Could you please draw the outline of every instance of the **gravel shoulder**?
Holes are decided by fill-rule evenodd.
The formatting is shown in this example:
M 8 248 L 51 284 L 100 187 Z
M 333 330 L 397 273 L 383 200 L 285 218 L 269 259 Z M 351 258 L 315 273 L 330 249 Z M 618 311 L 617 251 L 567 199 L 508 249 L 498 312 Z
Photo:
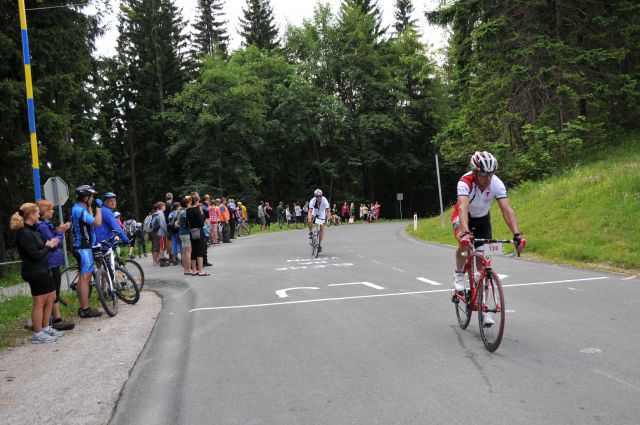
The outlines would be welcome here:
M 9 348 L 0 355 L 0 422 L 8 424 L 106 424 L 110 419 L 121 391 L 155 324 L 162 305 L 161 299 L 155 292 L 145 291 L 136 306 L 119 303 L 119 314 L 111 319 L 107 316 L 79 321 L 73 330 L 65 332 L 64 336 L 54 343 L 37 345 L 27 342 L 20 346 Z

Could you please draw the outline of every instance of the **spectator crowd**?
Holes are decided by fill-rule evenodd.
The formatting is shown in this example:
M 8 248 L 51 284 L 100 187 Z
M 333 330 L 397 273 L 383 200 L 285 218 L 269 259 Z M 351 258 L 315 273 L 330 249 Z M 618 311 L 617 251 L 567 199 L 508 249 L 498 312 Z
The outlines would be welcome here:
M 185 276 L 210 276 L 205 268 L 212 265 L 208 257 L 208 247 L 230 243 L 237 238 L 237 228 L 249 223 L 248 208 L 240 201 L 224 197 L 213 199 L 208 195 L 200 196 L 196 191 L 175 200 L 172 193 L 166 193 L 164 201 L 155 202 L 143 221 L 139 221 L 131 215 L 124 217 L 117 209 L 117 195 L 107 191 L 100 200 L 92 186 L 84 185 L 76 188 L 77 200 L 72 209 L 72 220 L 56 227 L 51 221 L 54 214 L 53 202 L 39 199 L 36 203 L 24 203 L 11 218 L 10 228 L 16 232 L 16 246 L 21 258 L 21 275 L 30 286 L 32 297 L 33 344 L 53 342 L 63 335 L 62 331 L 73 329 L 74 323 L 62 319 L 59 306 L 61 281 L 60 267 L 65 265 L 62 244 L 66 232 L 70 230 L 73 237 L 72 252 L 78 262 L 80 281 L 77 289 L 80 307 L 77 312 L 81 319 L 99 317 L 102 313 L 88 306 L 88 284 L 95 266 L 91 249 L 96 243 L 106 241 L 116 232 L 125 246 L 125 255 L 134 259 L 137 250 L 138 258 L 147 257 L 147 245 L 149 241 L 153 266 L 181 265 Z M 257 224 L 261 231 L 271 231 L 271 224 L 302 229 L 306 224 L 310 202 L 286 204 L 280 200 L 274 210 L 269 201 L 260 201 L 257 207 Z M 344 202 L 340 208 L 334 203 L 331 208 L 331 225 L 360 222 L 375 223 L 380 217 L 380 206 L 378 202 L 361 204 L 357 209 L 355 203 Z

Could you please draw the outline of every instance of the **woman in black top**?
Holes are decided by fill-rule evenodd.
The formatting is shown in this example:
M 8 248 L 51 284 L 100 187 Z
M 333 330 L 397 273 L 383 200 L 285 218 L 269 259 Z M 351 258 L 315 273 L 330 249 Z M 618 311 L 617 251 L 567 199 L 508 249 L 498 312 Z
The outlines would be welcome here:
M 206 276 L 210 274 L 204 272 L 203 268 L 205 252 L 207 248 L 203 230 L 205 222 L 205 218 L 202 212 L 197 193 L 193 193 L 192 198 L 193 206 L 186 210 L 186 218 L 189 229 L 190 229 L 192 250 L 191 253 L 191 268 L 193 275 L 197 274 L 199 276 Z
M 34 331 L 32 343 L 54 342 L 62 333 L 49 327 L 49 321 L 55 299 L 55 291 L 54 284 L 49 271 L 48 264 L 49 250 L 54 249 L 60 241 L 56 238 L 43 242 L 40 234 L 35 227 L 39 220 L 40 211 L 38 205 L 31 203 L 26 203 L 11 217 L 10 228 L 16 232 L 16 245 L 22 260 L 21 276 L 29 283 L 33 299 L 32 312 L 32 320 Z
M 270 231 L 270 226 L 272 219 L 272 214 L 273 210 L 269 202 L 265 202 L 264 209 L 265 218 L 266 224 L 265 222 L 265 227 L 267 231 Z

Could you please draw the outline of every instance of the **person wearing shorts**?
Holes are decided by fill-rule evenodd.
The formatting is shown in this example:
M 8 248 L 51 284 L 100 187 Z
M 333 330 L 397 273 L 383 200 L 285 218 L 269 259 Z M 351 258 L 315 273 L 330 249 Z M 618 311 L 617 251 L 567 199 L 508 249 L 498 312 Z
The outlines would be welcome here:
M 77 201 L 72 208 L 72 227 L 74 234 L 73 254 L 77 261 L 79 269 L 79 281 L 77 289 L 80 306 L 77 314 L 82 318 L 87 318 L 98 317 L 103 314 L 99 311 L 89 307 L 89 283 L 93 272 L 96 268 L 93 256 L 92 248 L 96 243 L 96 233 L 95 229 L 102 224 L 102 202 L 99 198 L 95 200 L 95 217 L 91 212 L 91 206 L 94 201 L 94 197 L 97 192 L 91 185 L 83 185 L 76 188 Z
M 458 200 L 455 205 L 452 217 L 452 226 L 454 234 L 459 243 L 459 247 L 456 251 L 456 267 L 454 275 L 454 290 L 460 292 L 465 291 L 464 276 L 464 266 L 466 259 L 463 254 L 472 248 L 472 244 L 478 252 L 484 250 L 483 243 L 476 242 L 475 239 L 492 239 L 492 234 L 489 210 L 493 200 L 497 200 L 505 222 L 513 233 L 513 239 L 517 249 L 521 251 L 526 247 L 526 240 L 519 232 L 517 220 L 508 200 L 506 186 L 494 173 L 498 166 L 497 160 L 491 153 L 484 151 L 477 151 L 472 156 L 470 162 L 472 170 L 463 175 L 458 181 L 457 190 Z M 484 323 L 490 325 L 494 323 L 491 313 L 484 313 Z
M 187 209 L 191 207 L 190 199 L 185 197 L 180 200 L 181 207 L 177 219 L 179 228 L 178 232 L 182 247 L 182 259 L 181 257 L 184 273 L 184 275 L 189 276 L 193 275 L 191 257 L 192 247 L 189 229 L 186 214 Z
M 40 212 L 38 205 L 31 203 L 26 203 L 11 217 L 10 228 L 16 232 L 16 245 L 22 261 L 21 266 L 21 276 L 30 286 L 32 297 L 32 320 L 34 332 L 32 339 L 33 344 L 54 342 L 63 334 L 49 326 L 49 320 L 56 295 L 53 281 L 48 268 L 49 251 L 58 246 L 59 242 L 57 238 L 49 239 L 44 243 L 36 227 L 39 221 Z

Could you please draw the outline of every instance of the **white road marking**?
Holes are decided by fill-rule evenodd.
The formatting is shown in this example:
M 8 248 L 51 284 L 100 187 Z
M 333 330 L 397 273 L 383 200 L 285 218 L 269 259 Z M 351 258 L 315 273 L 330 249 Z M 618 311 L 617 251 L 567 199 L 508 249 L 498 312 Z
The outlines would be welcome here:
M 591 371 L 601 376 L 608 378 L 628 387 L 633 388 L 637 390 L 640 389 L 639 387 L 631 383 L 630 383 L 603 371 L 596 369 L 591 369 Z
M 363 258 L 364 258 L 364 255 L 358 254 L 358 257 Z
M 406 271 L 400 269 L 395 267 L 392 267 L 392 269 L 403 273 L 406 273 Z
M 572 291 L 576 291 L 577 289 L 572 287 L 568 287 L 567 289 Z
M 447 288 L 448 289 L 436 289 L 421 291 L 401 292 L 397 293 L 379 294 L 356 296 L 327 298 L 307 300 L 291 301 L 285 302 L 267 303 L 247 305 L 240 305 L 209 307 L 196 308 L 189 310 L 190 313 L 198 311 L 217 310 L 242 309 L 246 308 L 261 307 L 295 304 L 334 301 L 338 301 L 356 299 L 361 299 L 398 296 L 423 294 L 438 293 L 443 292 L 450 293 L 451 289 Z M 608 277 L 597 277 L 593 278 L 577 279 L 568 280 L 526 283 L 520 284 L 502 285 L 505 287 L 517 287 L 524 286 L 545 285 L 555 283 L 560 283 L 608 279 Z
M 376 260 L 371 260 L 372 262 L 378 264 L 382 264 L 382 263 Z
M 512 309 L 508 309 L 504 311 L 507 313 L 514 313 L 517 311 Z
M 428 279 L 423 277 L 417 277 L 416 279 L 423 282 L 433 285 L 437 286 L 441 286 L 442 284 L 438 282 L 431 280 Z
M 304 269 L 314 269 L 330 267 L 347 267 L 354 266 L 354 264 L 352 263 L 338 263 L 334 264 L 318 264 L 310 266 L 303 265 L 301 266 L 294 266 L 279 268 L 274 269 L 277 271 L 288 271 Z
M 575 282 L 586 281 L 599 280 L 608 279 L 608 277 L 604 276 L 602 277 L 587 278 L 577 279 L 562 280 L 554 281 L 549 281 L 529 283 L 517 284 L 513 284 L 503 285 L 503 287 L 510 287 L 525 286 L 544 285 L 556 283 L 562 283 Z
M 501 280 L 506 278 L 510 276 L 509 275 L 501 274 L 498 273 L 498 276 Z
M 597 354 L 602 353 L 602 350 L 598 348 L 596 348 L 590 347 L 592 348 L 587 348 L 583 349 L 580 351 L 581 353 L 592 354 Z
M 288 296 L 287 292 L 293 290 L 318 290 L 321 288 L 315 287 L 291 287 L 293 288 L 288 288 L 275 291 L 279 298 L 287 298 Z
M 328 284 L 330 285 L 327 286 L 338 286 L 357 285 L 359 284 L 363 285 L 376 289 L 380 290 L 384 290 L 385 288 L 374 284 L 370 282 L 352 282 L 350 283 Z
M 634 276 L 626 277 L 627 278 L 622 278 L 622 280 L 629 280 L 633 279 L 637 277 L 635 274 Z
M 290 262 L 297 262 L 295 263 L 304 262 L 313 262 L 331 260 L 338 260 L 341 258 L 337 257 L 326 257 L 328 258 L 320 259 L 313 258 L 303 259 L 288 259 L 285 261 Z

